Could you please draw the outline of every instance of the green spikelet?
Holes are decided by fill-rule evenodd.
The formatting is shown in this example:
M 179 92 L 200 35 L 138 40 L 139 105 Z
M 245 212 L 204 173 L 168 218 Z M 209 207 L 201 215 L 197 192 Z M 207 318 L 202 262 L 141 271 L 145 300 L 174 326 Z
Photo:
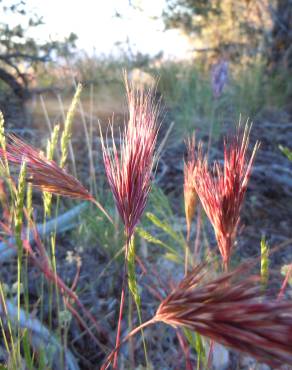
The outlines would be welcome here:
M 68 155 L 68 146 L 71 138 L 72 126 L 74 115 L 76 111 L 77 107 L 80 97 L 82 89 L 82 85 L 78 84 L 76 91 L 68 111 L 67 114 L 61 138 L 61 156 L 60 167 L 63 168 L 67 159 Z
M 53 130 L 50 141 L 48 139 L 46 154 L 46 158 L 50 160 L 52 160 L 53 159 L 58 140 L 60 126 L 56 125 Z M 51 210 L 52 194 L 47 192 L 43 192 L 43 201 L 45 213 L 45 215 L 50 216 L 51 214 Z
M 26 183 L 26 163 L 27 162 L 23 161 L 21 167 L 18 180 L 18 186 L 16 195 L 15 212 L 15 227 L 16 237 L 21 237 L 21 232 L 23 220 L 23 212 L 24 202 Z
M 8 162 L 7 158 L 5 154 L 6 148 L 5 127 L 4 129 L 4 117 L 2 112 L 0 110 L 0 144 L 1 148 L 4 152 L 4 168 L 8 176 L 9 176 L 9 169 Z
M 33 194 L 32 189 L 33 188 L 31 183 L 28 183 L 27 186 L 26 200 L 27 216 L 28 223 L 27 232 L 27 237 L 29 236 L 30 224 L 31 219 L 32 221 L 33 211 L 32 194 Z
M 59 125 L 55 125 L 53 131 L 51 135 L 51 139 L 49 141 L 48 139 L 46 155 L 47 159 L 52 160 L 54 155 L 58 140 L 59 133 L 60 127 Z
M 269 274 L 269 249 L 268 245 L 264 236 L 263 236 L 261 240 L 261 280 L 263 287 L 266 287 L 268 282 Z
M 17 305 L 18 335 L 20 335 L 20 328 L 19 324 L 20 320 L 20 309 L 21 301 L 20 303 L 21 287 L 21 276 L 22 258 L 23 254 L 21 234 L 23 221 L 23 211 L 25 195 L 26 183 L 26 163 L 24 160 L 22 163 L 18 180 L 18 187 L 16 192 L 16 196 L 14 217 L 15 231 L 15 236 L 17 247 L 17 252 L 18 250 L 17 257 Z M 17 346 L 19 355 L 20 355 L 20 340 Z
M 2 112 L 0 110 L 0 144 L 2 149 L 5 150 L 6 148 L 5 134 L 4 127 L 4 117 Z

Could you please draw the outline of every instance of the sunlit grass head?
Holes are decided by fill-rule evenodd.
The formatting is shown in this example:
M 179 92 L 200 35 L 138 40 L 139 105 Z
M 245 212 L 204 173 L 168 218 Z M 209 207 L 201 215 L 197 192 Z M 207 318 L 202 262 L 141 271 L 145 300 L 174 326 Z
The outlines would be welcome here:
M 249 137 L 250 129 L 247 124 L 244 128 L 238 127 L 237 132 L 230 138 L 225 141 L 224 146 L 224 163 L 215 162 L 212 171 L 208 167 L 208 158 L 202 154 L 202 144 L 200 144 L 196 161 L 195 170 L 195 188 L 205 211 L 214 228 L 216 237 L 225 268 L 228 267 L 240 217 L 240 212 L 251 173 L 254 160 L 259 144 L 256 143 L 249 157 L 248 153 Z
M 129 113 L 128 123 L 124 130 L 119 148 L 117 148 L 112 129 L 112 147 L 110 147 L 109 142 L 102 141 L 103 156 L 107 179 L 114 197 L 117 208 L 125 227 L 126 238 L 130 238 L 134 231 L 135 227 L 139 221 L 146 206 L 147 199 L 151 186 L 151 179 L 154 161 L 158 129 L 158 107 L 155 103 L 151 90 L 145 90 L 142 88 L 136 89 L 128 83 L 125 76 L 125 81 Z

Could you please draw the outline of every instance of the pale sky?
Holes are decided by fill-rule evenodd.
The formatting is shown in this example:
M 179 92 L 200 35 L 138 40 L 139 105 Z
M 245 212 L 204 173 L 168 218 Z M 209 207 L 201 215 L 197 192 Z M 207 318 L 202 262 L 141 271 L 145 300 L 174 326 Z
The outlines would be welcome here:
M 36 13 L 43 16 L 45 25 L 38 28 L 37 33 L 33 36 L 42 39 L 50 37 L 55 38 L 61 38 L 73 32 L 77 34 L 79 39 L 77 44 L 80 49 L 84 49 L 90 53 L 95 49 L 97 54 L 103 53 L 108 54 L 114 51 L 114 45 L 116 41 L 124 41 L 129 38 L 134 51 L 140 51 L 144 53 L 154 54 L 163 49 L 165 56 L 173 56 L 179 58 L 186 58 L 189 47 L 187 40 L 175 30 L 163 32 L 164 26 L 161 19 L 153 19 L 159 17 L 165 4 L 165 0 L 137 0 L 132 2 L 141 6 L 143 12 L 136 10 L 129 6 L 129 0 L 48 0 L 28 0 L 27 5 L 30 9 L 34 9 Z M 115 18 L 116 11 L 121 14 L 122 18 Z M 16 22 L 15 16 L 13 21 Z

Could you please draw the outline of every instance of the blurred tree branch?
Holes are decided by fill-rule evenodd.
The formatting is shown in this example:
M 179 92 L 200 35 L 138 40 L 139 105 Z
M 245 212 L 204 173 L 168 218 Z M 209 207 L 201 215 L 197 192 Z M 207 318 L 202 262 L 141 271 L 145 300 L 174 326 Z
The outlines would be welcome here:
M 29 35 L 33 30 L 44 24 L 43 19 L 29 10 L 27 5 L 27 1 L 23 0 L 19 1 L 15 0 L 0 0 L 0 9 L 7 15 L 13 18 L 18 17 L 21 24 L 13 25 L 6 21 L 0 21 L 0 79 L 13 91 L 15 95 L 22 99 L 30 97 L 29 84 L 31 76 L 26 72 L 28 69 L 35 70 L 40 63 L 44 63 L 60 57 L 67 57 L 71 55 L 75 48 L 75 43 L 78 37 L 72 32 L 65 40 L 61 41 L 50 40 L 42 43 L 38 41 L 33 37 Z

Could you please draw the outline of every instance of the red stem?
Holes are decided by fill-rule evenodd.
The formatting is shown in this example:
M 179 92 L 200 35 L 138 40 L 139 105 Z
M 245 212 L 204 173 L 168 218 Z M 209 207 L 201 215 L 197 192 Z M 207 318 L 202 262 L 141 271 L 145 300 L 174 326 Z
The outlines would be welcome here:
M 125 285 L 127 273 L 127 262 L 128 250 L 130 239 L 127 233 L 126 234 L 126 239 L 125 258 L 124 269 L 123 273 L 122 288 L 120 302 L 119 316 L 118 323 L 116 338 L 116 342 L 115 347 L 118 349 L 120 346 L 121 326 L 122 324 L 123 311 L 125 298 Z M 118 350 L 117 350 L 114 355 L 113 369 L 117 369 L 118 361 Z
M 116 345 L 115 343 L 116 348 L 119 348 L 120 344 L 121 327 L 122 321 L 123 311 L 125 296 L 124 280 L 123 278 L 123 283 L 120 301 L 120 305 L 119 316 L 117 332 L 116 337 Z M 116 351 L 114 357 L 113 369 L 117 369 L 118 359 L 118 351 Z
M 100 369 L 101 370 L 105 370 L 109 367 L 113 357 L 122 345 L 133 336 L 146 327 L 156 322 L 157 321 L 155 315 L 153 318 L 137 327 L 132 330 L 120 343 L 118 347 L 114 347 L 116 348 L 110 353 L 105 362 Z
M 292 264 L 291 264 L 288 269 L 286 276 L 281 287 L 280 291 L 278 295 L 277 300 L 280 300 L 284 294 L 284 292 L 288 283 L 290 275 L 292 271 Z

